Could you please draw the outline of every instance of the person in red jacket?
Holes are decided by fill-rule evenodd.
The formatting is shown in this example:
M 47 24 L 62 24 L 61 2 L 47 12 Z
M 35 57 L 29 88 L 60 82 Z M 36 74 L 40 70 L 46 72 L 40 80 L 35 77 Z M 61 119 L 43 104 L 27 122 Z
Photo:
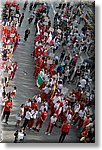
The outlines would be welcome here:
M 71 126 L 69 122 L 67 121 L 63 123 L 61 129 L 61 134 L 59 139 L 59 143 L 63 143 L 64 140 L 67 134 L 69 134 L 69 133 Z
M 46 109 L 45 107 L 43 113 L 42 111 L 36 123 L 36 127 L 33 129 L 36 130 L 38 132 L 39 132 L 44 122 L 47 118 L 48 116 L 48 111 L 47 113 Z
M 81 131 L 81 135 L 80 142 L 82 142 L 86 143 L 87 142 L 86 139 L 88 137 L 89 133 L 89 129 L 86 127 L 82 133 Z
M 8 121 L 12 107 L 12 100 L 8 99 L 5 103 L 2 117 L 1 116 L 1 121 L 3 121 L 4 117 L 5 119 L 5 123 L 8 124 Z M 5 117 L 6 116 L 6 119 Z
M 31 107 L 33 110 L 34 108 L 37 109 L 38 107 L 38 103 L 35 99 L 33 102 L 32 100 Z

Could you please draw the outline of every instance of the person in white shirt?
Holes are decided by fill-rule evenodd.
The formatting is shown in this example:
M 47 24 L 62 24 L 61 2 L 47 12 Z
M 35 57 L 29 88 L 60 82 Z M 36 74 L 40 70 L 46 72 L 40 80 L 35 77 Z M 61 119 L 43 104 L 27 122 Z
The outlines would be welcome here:
M 40 111 L 43 112 L 44 112 L 44 110 L 45 108 L 48 112 L 48 104 L 49 103 L 45 102 L 41 104 L 43 105 L 40 107 Z
M 83 77 L 80 81 L 80 85 L 78 85 L 82 87 L 80 88 L 85 88 L 86 82 L 86 81 Z
M 41 103 L 41 98 L 40 94 L 38 95 L 34 95 L 33 97 L 33 101 L 34 99 L 38 102 L 36 103 Z
M 24 122 L 22 127 L 25 131 L 25 129 L 29 122 L 32 117 L 31 108 L 29 108 L 29 109 L 26 113 Z
M 23 103 L 20 107 L 19 111 L 16 117 L 16 118 L 17 119 L 16 126 L 20 126 L 18 125 L 20 124 L 22 119 L 23 119 L 24 115 L 24 105 Z
M 29 99 L 27 99 L 29 100 L 25 102 L 24 107 L 24 117 L 26 113 L 26 112 L 30 107 L 31 109 L 31 101 L 33 100 Z
M 53 103 L 55 104 L 58 100 L 61 101 L 61 97 L 59 93 L 56 93 L 54 97 L 53 98 Z
M 48 94 L 51 90 L 51 88 L 46 86 L 44 89 L 43 87 L 44 93 Z
M 42 96 L 42 100 L 46 100 L 44 99 L 48 100 L 49 98 L 49 94 L 51 90 L 51 88 L 49 84 L 47 87 L 46 85 L 43 89 Z
M 60 101 L 58 100 L 55 104 L 54 106 L 55 110 L 59 110 L 58 109 L 60 105 Z
M 40 94 L 39 94 L 36 99 L 37 101 L 37 103 L 41 103 L 41 98 Z
M 80 105 L 78 101 L 76 101 L 76 103 L 74 105 L 74 112 L 77 113 L 80 109 Z
M 46 134 L 50 135 L 52 132 L 52 130 L 55 124 L 56 124 L 57 118 L 57 114 L 53 114 L 55 115 L 51 116 L 50 121 L 49 121 L 47 129 L 45 133 Z M 49 132 L 49 133 L 48 134 L 48 132 Z
M 34 122 L 37 118 L 38 112 L 38 111 L 35 107 L 32 111 L 31 109 L 32 118 L 31 116 L 29 123 L 28 121 L 28 126 L 26 126 L 30 129 L 32 129 Z
M 25 102 L 24 106 L 27 107 L 31 107 L 31 99 L 27 99 L 29 100 Z
M 22 143 L 24 140 L 24 136 L 26 136 L 25 132 L 21 129 L 19 131 L 17 130 L 14 134 L 15 138 L 14 143 Z
M 78 128 L 82 127 L 85 115 L 86 115 L 86 113 L 84 109 L 81 109 L 78 113 L 78 117 L 76 117 L 76 119 L 74 121 L 74 125 L 78 122 L 77 128 Z

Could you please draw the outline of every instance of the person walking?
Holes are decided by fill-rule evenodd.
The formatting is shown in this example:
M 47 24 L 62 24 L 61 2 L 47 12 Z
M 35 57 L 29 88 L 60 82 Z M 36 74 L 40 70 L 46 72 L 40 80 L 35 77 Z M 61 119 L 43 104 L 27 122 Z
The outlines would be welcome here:
M 38 132 L 39 132 L 44 122 L 47 118 L 48 116 L 48 111 L 47 113 L 46 108 L 44 108 L 44 112 L 41 112 L 41 113 L 36 123 L 36 127 L 33 129 L 36 130 Z
M 26 10 L 28 4 L 28 0 L 26 0 L 23 7 L 23 10 Z
M 29 18 L 28 21 L 29 24 L 32 22 L 35 16 L 35 15 L 36 14 L 32 13 Z
M 16 96 L 17 90 L 16 86 L 14 86 L 13 90 L 11 92 L 11 97 L 12 99 Z
M 8 121 L 12 107 L 13 103 L 12 105 L 12 100 L 10 99 L 8 99 L 5 103 L 3 111 L 3 114 L 1 118 L 1 121 L 3 121 L 4 117 L 5 119 L 5 123 L 8 124 Z M 6 116 L 6 119 L 5 117 Z
M 16 126 L 19 126 L 22 120 L 23 120 L 24 114 L 24 105 L 23 103 L 20 107 L 20 108 L 16 117 L 17 121 L 16 124 Z
M 32 11 L 33 7 L 33 0 L 30 4 L 29 8 L 29 12 Z
M 28 29 L 26 29 L 25 32 L 24 40 L 27 41 L 28 37 L 30 33 L 30 28 Z
M 63 143 L 64 139 L 65 139 L 66 135 L 68 135 L 71 127 L 69 122 L 67 121 L 68 122 L 64 122 L 62 125 L 61 130 L 61 134 L 59 139 L 59 143 Z
M 46 134 L 50 135 L 52 132 L 52 130 L 55 125 L 58 118 L 57 119 L 57 114 L 53 114 L 55 115 L 51 116 L 50 121 L 49 121 L 47 129 L 45 133 Z M 49 133 L 48 134 L 48 132 L 49 132 Z
M 32 129 L 35 119 L 36 120 L 38 113 L 38 112 L 37 108 L 35 108 L 31 110 L 32 118 L 30 120 L 28 124 L 28 128 L 31 129 Z
M 29 122 L 32 117 L 31 110 L 31 108 L 29 108 L 29 109 L 26 113 L 24 122 L 22 127 L 23 129 L 24 130 L 25 130 Z
M 21 25 L 23 21 L 24 17 L 24 13 L 23 12 L 20 18 L 19 28 L 20 26 L 21 28 Z

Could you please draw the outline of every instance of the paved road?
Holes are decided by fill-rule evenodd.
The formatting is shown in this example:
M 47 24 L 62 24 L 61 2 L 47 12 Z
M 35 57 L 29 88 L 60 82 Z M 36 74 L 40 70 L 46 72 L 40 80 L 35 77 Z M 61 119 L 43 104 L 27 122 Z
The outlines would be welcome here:
M 17 49 L 14 54 L 13 60 L 18 62 L 18 71 L 17 69 L 15 80 L 11 82 L 11 86 L 12 86 L 16 85 L 17 89 L 17 95 L 14 100 L 14 106 L 9 120 L 9 124 L 7 125 L 4 124 L 3 130 L 3 142 L 7 142 L 7 143 L 11 142 L 12 143 L 14 139 L 13 135 L 17 127 L 15 127 L 16 120 L 16 116 L 18 109 L 19 105 L 23 103 L 29 98 L 31 98 L 35 95 L 34 94 L 40 93 L 39 92 L 38 88 L 35 87 L 35 79 L 33 78 L 34 62 L 33 58 L 31 56 L 32 51 L 33 51 L 34 33 L 34 25 L 32 22 L 29 26 L 28 24 L 27 19 L 28 18 L 30 13 L 29 13 L 27 9 L 25 12 L 25 18 L 20 28 L 18 28 L 18 33 L 20 34 L 21 38 L 21 43 Z M 31 130 L 27 130 L 27 135 L 25 138 L 25 142 L 27 143 L 32 142 L 30 143 L 47 142 L 58 142 L 58 139 L 60 135 L 60 129 L 56 127 L 54 129 L 51 135 L 49 136 L 44 134 L 44 133 L 46 130 L 48 121 L 47 121 L 42 128 L 39 133 L 34 132 L 36 131 Z M 67 137 L 65 141 L 65 142 L 72 143 L 79 142 L 78 134 L 76 128 L 72 126 L 70 134 Z M 26 43 L 25 44 L 23 39 L 24 35 L 24 31 L 29 27 L 30 27 L 31 31 L 31 33 Z M 52 19 L 53 12 L 53 8 L 50 8 L 50 12 L 49 15 Z M 21 3 L 21 7 L 22 9 L 22 5 Z M 23 73 L 26 72 L 27 74 Z

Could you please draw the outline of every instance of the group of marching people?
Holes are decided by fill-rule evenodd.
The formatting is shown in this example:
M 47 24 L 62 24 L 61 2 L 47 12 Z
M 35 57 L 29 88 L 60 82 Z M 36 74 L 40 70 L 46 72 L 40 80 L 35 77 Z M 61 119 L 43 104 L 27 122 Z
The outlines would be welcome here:
M 18 4 L 14 0 L 11 4 L 9 1 L 6 1 L 6 2 L 3 9 L 2 14 L 2 39 L 1 37 L 2 45 L 2 65 L 3 71 L 2 86 L 3 84 L 2 93 L 2 97 L 1 114 L 1 120 L 2 122 L 5 118 L 5 122 L 4 123 L 8 124 L 8 120 L 10 115 L 11 109 L 12 111 L 14 96 L 15 98 L 17 90 L 16 86 L 12 87 L 11 88 L 11 83 L 13 79 L 14 81 L 16 70 L 17 72 L 18 66 L 17 62 L 15 62 L 13 61 L 13 57 L 14 53 L 18 46 L 20 42 L 20 36 L 17 31 L 17 26 L 19 18 L 19 9 L 20 9 Z
M 36 84 L 42 93 L 39 96 L 35 95 L 33 99 L 29 99 L 23 106 L 24 120 L 22 127 L 25 131 L 26 128 L 33 129 L 38 132 L 39 132 L 42 127 L 43 123 L 48 119 L 48 126 L 46 129 L 45 134 L 50 135 L 54 126 L 61 127 L 61 135 L 58 142 L 63 142 L 65 137 L 69 132 L 72 125 L 76 125 L 76 127 L 80 133 L 80 142 L 94 142 L 95 126 L 94 110 L 95 96 L 94 88 L 92 88 L 92 82 L 90 74 L 92 71 L 93 64 L 89 64 L 85 59 L 78 67 L 77 62 L 81 55 L 79 51 L 73 50 L 74 43 L 72 41 L 72 45 L 68 45 L 69 50 L 64 50 L 66 45 L 66 38 L 70 44 L 69 38 L 71 38 L 71 32 L 76 33 L 76 37 L 80 36 L 75 30 L 79 29 L 74 29 L 74 25 L 72 23 L 72 29 L 65 35 L 61 34 L 66 31 L 65 25 L 63 29 L 57 25 L 57 28 L 55 25 L 54 30 L 51 26 L 51 22 L 47 12 L 48 8 L 47 3 L 39 3 L 35 4 L 34 11 L 35 15 L 36 15 L 34 24 L 36 29 L 34 44 L 34 50 L 33 54 L 36 64 L 34 71 L 34 76 L 37 80 Z M 61 11 L 62 7 L 65 7 L 65 13 L 67 8 L 69 12 L 73 13 L 78 6 L 73 4 L 68 3 L 66 8 L 65 5 L 67 4 L 59 4 L 58 11 L 62 12 Z M 84 36 L 84 28 L 80 38 L 83 38 L 82 35 L 89 39 L 90 36 L 89 31 L 87 36 L 87 29 Z M 73 83 L 73 87 L 71 91 L 67 91 L 65 85 L 70 86 L 71 81 Z M 55 21 L 59 19 L 60 22 L 64 20 L 57 15 L 56 15 Z M 58 54 L 59 48 L 62 48 L 61 54 L 59 57 Z M 71 18 L 68 21 L 67 27 L 71 27 L 69 26 L 72 18 Z M 79 5 L 80 9 L 79 10 L 83 8 L 83 3 Z M 73 52 L 71 55 L 70 50 L 72 48 Z M 77 38 L 73 41 L 77 42 Z M 63 17 L 64 19 L 64 14 L 62 13 Z M 74 20 L 76 17 L 74 15 Z M 82 17 L 83 21 L 85 19 Z M 67 34 L 70 36 L 68 38 Z M 74 75 L 72 79 L 73 72 Z
M 93 19 L 89 15 L 90 12 L 85 9 L 89 7 L 87 3 L 61 3 L 57 8 L 57 12 L 54 19 L 55 27 L 52 29 L 50 19 L 47 13 L 43 9 L 38 11 L 37 23 L 35 23 L 36 27 L 36 37 L 34 41 L 34 57 L 36 62 L 36 66 L 34 72 L 34 77 L 37 77 L 37 85 L 41 91 L 41 97 L 42 101 L 47 101 L 48 107 L 50 112 L 50 116 L 56 115 L 57 119 L 63 127 L 63 123 L 67 122 L 74 125 L 79 129 L 80 135 L 80 142 L 94 142 L 95 138 L 95 116 L 94 118 L 95 110 L 95 91 L 92 85 L 92 78 L 93 74 L 92 73 L 94 69 L 94 55 L 88 60 L 84 60 L 78 66 L 78 61 L 81 56 L 82 51 L 88 52 L 93 45 L 94 49 L 94 37 L 93 39 L 94 31 L 89 24 L 90 18 Z M 70 87 L 70 83 L 74 84 L 72 90 L 65 93 L 64 89 L 66 85 Z M 79 28 L 78 27 L 81 23 L 83 26 L 81 29 L 80 33 L 78 33 Z M 59 58 L 58 54 L 59 49 L 62 49 L 60 57 Z M 83 47 L 80 51 L 79 47 Z M 87 48 L 85 46 L 87 42 Z M 76 13 L 74 17 L 74 12 Z M 81 20 L 80 18 L 81 15 Z
M 56 127 L 61 128 L 61 134 L 59 138 L 59 142 L 63 142 L 67 134 L 70 132 L 71 126 L 76 126 L 80 135 L 80 142 L 94 142 L 95 140 L 95 91 L 92 85 L 92 74 L 91 74 L 94 69 L 94 56 L 93 56 L 87 60 L 85 60 L 78 65 L 78 61 L 80 58 L 83 51 L 87 52 L 91 49 L 94 44 L 93 37 L 92 39 L 93 33 L 91 34 L 92 29 L 87 25 L 90 17 L 85 11 L 88 5 L 83 3 L 60 3 L 58 7 L 56 7 L 56 13 L 54 17 L 54 27 L 52 27 L 51 22 L 49 15 L 49 7 L 48 3 L 44 2 L 45 3 L 35 2 L 36 3 L 31 2 L 29 6 L 29 11 L 31 11 L 30 19 L 29 17 L 28 21 L 29 25 L 34 19 L 35 30 L 34 49 L 33 54 L 36 65 L 34 69 L 34 78 L 36 78 L 36 85 L 40 90 L 40 95 L 35 95 L 32 99 L 30 98 L 20 106 L 20 108 L 16 118 L 17 119 L 16 126 L 21 126 L 21 130 L 15 132 L 15 142 L 17 142 L 17 137 L 21 137 L 21 141 L 23 142 L 26 129 L 32 129 L 35 131 L 39 132 L 43 125 L 48 119 L 48 125 L 46 128 L 45 134 L 48 135 L 53 134 L 52 130 Z M 3 27 L 4 25 L 4 39 L 6 51 L 3 58 L 5 60 L 4 65 L 6 71 L 9 75 L 7 79 L 5 77 L 5 86 L 9 86 L 8 85 L 8 81 L 13 79 L 17 68 L 17 62 L 13 63 L 11 57 L 8 56 L 11 56 L 18 46 L 20 41 L 20 37 L 17 31 L 18 21 L 20 27 L 24 18 L 24 13 L 20 14 L 19 12 L 20 8 L 19 4 L 15 4 L 15 0 L 11 7 L 8 3 L 4 6 L 7 8 L 15 7 L 14 13 L 10 8 L 8 17 L 4 10 Z M 27 29 L 24 39 L 26 41 L 30 33 L 30 29 Z M 25 1 L 24 5 L 23 10 L 26 10 L 29 1 Z M 78 26 L 83 23 L 80 34 Z M 68 90 L 68 86 L 72 87 L 70 91 Z M 10 104 L 9 112 L 12 107 L 11 102 Z M 10 43 L 11 48 L 8 49 L 9 42 Z M 9 33 L 11 33 L 11 37 L 9 37 Z M 16 87 L 14 87 L 14 91 L 16 91 Z M 9 66 L 5 63 L 8 62 Z M 4 94 L 5 92 L 5 87 L 4 88 Z M 10 96 L 10 92 L 8 95 Z

